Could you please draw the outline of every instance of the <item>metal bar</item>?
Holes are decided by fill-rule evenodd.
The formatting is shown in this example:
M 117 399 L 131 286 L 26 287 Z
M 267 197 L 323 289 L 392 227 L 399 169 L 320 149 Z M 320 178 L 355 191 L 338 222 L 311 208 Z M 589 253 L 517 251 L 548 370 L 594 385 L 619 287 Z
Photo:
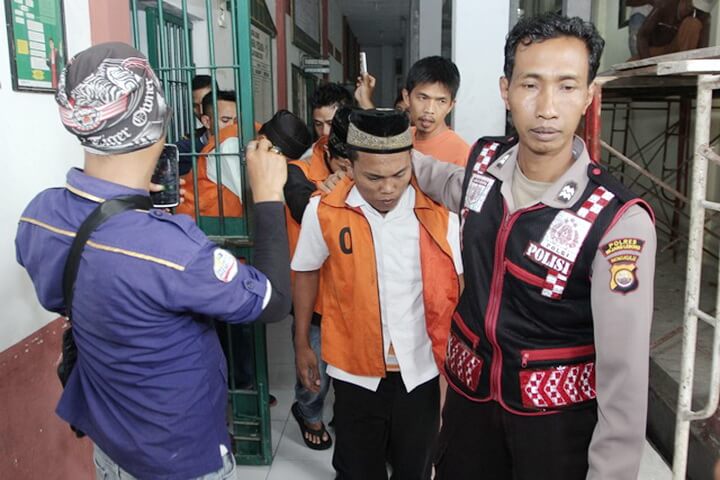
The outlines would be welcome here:
M 708 314 L 698 309 L 693 309 L 692 314 L 709 325 L 713 327 L 720 325 L 718 318 Z
M 157 17 L 157 9 L 151 7 L 145 9 L 148 50 L 148 59 L 153 69 L 158 75 L 162 77 L 163 68 L 159 59 L 158 49 L 158 29 L 159 29 Z
M 611 153 L 620 160 L 626 164 L 640 172 L 644 176 L 651 180 L 654 183 L 658 185 L 663 189 L 673 194 L 678 198 L 687 203 L 688 198 L 680 192 L 657 177 L 642 167 L 602 140 L 600 140 L 600 145 Z
M 710 376 L 710 386 L 707 401 L 705 406 L 702 410 L 696 411 L 685 411 L 683 417 L 686 422 L 697 420 L 703 420 L 712 416 L 717 409 L 720 398 L 720 327 L 718 319 L 707 314 L 699 310 L 695 309 L 692 313 L 709 324 L 714 327 L 712 357 Z M 720 306 L 720 293 L 719 291 L 716 305 Z M 719 280 L 720 278 L 720 269 L 719 271 Z
M 207 29 L 209 52 L 209 64 L 215 65 L 214 17 L 213 19 L 213 9 L 211 0 L 205 0 L 206 21 Z M 215 69 L 211 69 L 210 72 L 212 88 L 213 110 L 213 132 L 207 132 L 213 136 L 215 149 L 217 151 L 219 147 L 219 135 L 217 107 L 218 107 L 217 92 L 216 88 L 217 82 L 216 73 Z M 218 198 L 218 214 L 222 219 L 224 216 L 222 188 L 222 174 L 219 170 L 219 164 L 216 164 L 218 182 L 216 186 Z M 199 191 L 195 188 L 196 198 L 195 202 L 196 220 L 200 218 L 199 209 Z M 219 228 L 220 230 L 219 235 L 225 235 L 225 226 L 224 222 L 220 222 Z
M 254 138 L 254 110 L 252 94 L 252 66 L 251 39 L 250 24 L 251 26 L 250 4 L 249 0 L 235 0 L 237 25 L 236 39 L 237 47 L 237 58 L 235 61 L 239 66 L 238 75 L 240 84 L 246 87 L 239 94 L 240 103 L 242 106 L 243 117 L 241 120 L 241 130 L 243 139 Z
M 707 144 L 700 146 L 700 154 L 707 158 L 709 160 L 713 161 L 716 165 L 720 166 L 720 155 L 714 152 L 714 150 Z
M 138 9 L 137 0 L 130 0 L 131 10 L 132 27 L 133 41 L 135 48 L 139 49 L 140 47 L 139 25 L 138 18 L 138 14 L 139 10 Z
M 253 204 L 247 200 L 251 198 L 244 166 L 245 162 L 244 153 L 244 147 L 252 137 L 254 139 L 254 128 L 250 137 L 246 136 L 243 127 L 243 120 L 249 114 L 243 110 L 242 101 L 236 101 L 236 108 L 238 123 L 240 126 L 238 129 L 238 138 L 240 150 L 236 160 L 240 162 L 241 180 L 241 202 L 243 202 L 244 214 L 243 219 L 244 227 L 244 231 L 249 234 L 249 224 L 248 219 L 252 214 Z M 239 50 L 243 47 L 238 39 L 239 25 L 240 19 L 238 13 L 238 6 L 236 0 L 230 0 L 232 32 L 233 32 L 232 42 L 233 76 L 236 95 L 239 99 L 240 92 L 244 90 L 241 78 L 237 73 L 247 66 L 241 66 Z M 250 22 L 249 16 L 246 21 Z M 248 84 L 246 88 L 251 88 Z
M 720 203 L 704 200 L 702 203 L 703 208 L 714 210 L 720 212 Z
M 193 177 L 193 185 L 196 199 L 195 204 L 195 209 L 196 219 L 199 218 L 199 203 L 197 200 L 198 184 L 197 177 L 197 161 L 196 142 L 195 127 L 196 123 L 193 110 L 192 91 L 192 77 L 195 71 L 192 67 L 190 27 L 191 24 L 188 15 L 187 0 L 182 0 L 182 11 L 183 33 L 185 47 L 185 61 L 184 65 L 188 68 L 182 67 L 182 71 L 186 74 L 187 85 L 186 90 L 187 96 L 190 100 L 188 108 L 191 121 L 189 131 L 191 143 L 191 152 L 193 152 L 191 157 Z
M 692 312 L 698 310 L 701 281 L 701 266 L 703 246 L 703 232 L 705 211 L 702 206 L 706 193 L 708 162 L 707 157 L 702 155 L 698 147 L 709 142 L 712 107 L 712 88 L 708 84 L 714 77 L 707 75 L 699 75 L 697 85 L 697 98 L 695 132 L 694 140 L 696 145 L 693 166 L 691 198 L 690 202 L 691 216 L 689 226 L 689 235 L 687 261 L 683 342 L 675 434 L 673 466 L 673 480 L 684 480 L 686 473 L 690 423 L 687 417 L 691 411 L 697 331 L 697 318 Z
M 236 83 L 242 87 L 237 93 L 242 114 L 239 120 L 241 138 L 246 141 L 255 136 L 254 119 L 253 91 L 252 87 L 251 14 L 250 0 L 231 0 L 234 35 L 233 61 L 240 66 L 235 71 Z M 259 455 L 262 463 L 269 464 L 272 460 L 271 425 L 268 401 L 269 393 L 267 370 L 266 330 L 264 325 L 255 324 L 253 328 L 255 360 L 255 370 L 256 388 L 258 392 L 258 412 L 260 416 L 260 426 L 261 438 Z M 252 231 L 248 230 L 248 234 L 252 237 Z
M 156 1 L 157 2 L 159 45 L 159 60 L 158 64 L 161 66 L 170 66 L 169 51 L 166 30 L 166 24 L 164 10 L 164 2 L 161 0 Z M 170 93 L 169 75 L 160 75 L 163 85 L 164 92 Z M 174 118 L 171 123 L 174 129 L 175 123 Z

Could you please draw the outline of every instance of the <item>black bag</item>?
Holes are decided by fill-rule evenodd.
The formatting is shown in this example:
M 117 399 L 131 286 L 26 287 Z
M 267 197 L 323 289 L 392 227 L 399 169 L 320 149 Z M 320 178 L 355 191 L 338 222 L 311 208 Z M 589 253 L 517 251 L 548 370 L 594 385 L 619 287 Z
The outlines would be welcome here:
M 68 325 L 68 327 L 63 333 L 61 349 L 62 349 L 62 353 L 61 360 L 57 368 L 57 374 L 63 387 L 66 386 L 68 379 L 77 359 L 77 349 L 75 344 L 71 325 Z
M 125 211 L 135 209 L 150 209 L 152 205 L 149 197 L 140 195 L 129 195 L 114 198 L 98 205 L 80 227 L 71 246 L 69 255 L 65 265 L 63 277 L 63 291 L 66 309 L 66 315 L 70 324 L 63 334 L 62 343 L 62 355 L 60 363 L 57 368 L 57 374 L 63 387 L 65 388 L 76 362 L 78 354 L 73 335 L 71 309 L 75 284 L 82 251 L 91 233 L 112 216 Z M 79 439 L 86 434 L 71 426 Z

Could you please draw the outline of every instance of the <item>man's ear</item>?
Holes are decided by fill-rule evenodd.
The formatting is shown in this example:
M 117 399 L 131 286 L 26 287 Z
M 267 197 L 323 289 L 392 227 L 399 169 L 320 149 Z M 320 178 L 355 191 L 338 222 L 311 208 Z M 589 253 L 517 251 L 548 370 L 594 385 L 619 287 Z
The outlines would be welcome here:
M 352 162 L 348 159 L 339 159 L 339 165 L 342 170 L 346 172 L 351 170 L 352 168 Z
M 506 110 L 510 111 L 510 107 L 508 97 L 509 85 L 509 81 L 506 76 L 502 76 L 499 80 L 499 85 L 501 96 L 505 105 Z
M 409 93 L 407 89 L 403 88 L 402 91 L 402 95 L 404 103 L 408 106 L 409 106 Z
M 598 88 L 596 83 L 593 81 L 588 88 L 587 95 L 587 97 L 585 101 L 585 105 L 583 110 L 583 114 L 585 114 L 588 108 L 591 104 L 594 98 L 597 87 Z
M 453 110 L 456 104 L 456 100 L 454 99 L 452 99 L 450 105 L 450 107 L 447 113 L 449 115 Z

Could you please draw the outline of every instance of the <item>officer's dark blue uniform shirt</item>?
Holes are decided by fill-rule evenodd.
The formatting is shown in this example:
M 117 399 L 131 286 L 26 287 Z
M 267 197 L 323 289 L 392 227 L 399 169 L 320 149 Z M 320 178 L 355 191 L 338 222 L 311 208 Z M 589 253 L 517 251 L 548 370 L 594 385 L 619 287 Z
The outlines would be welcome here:
M 250 322 L 261 314 L 270 285 L 263 273 L 239 263 L 231 255 L 210 241 L 187 216 L 155 211 L 128 211 L 112 217 L 92 234 L 82 254 L 73 302 L 73 329 L 80 356 L 56 409 L 59 416 L 84 432 L 126 471 L 140 478 L 188 479 L 222 468 L 220 445 L 230 448 L 225 418 L 227 399 L 226 362 L 209 316 L 231 323 Z M 29 273 L 42 306 L 51 311 L 65 313 L 61 280 L 71 241 L 82 222 L 101 201 L 122 195 L 147 193 L 88 176 L 74 168 L 68 173 L 66 187 L 47 190 L 38 195 L 23 212 L 16 239 L 17 260 Z

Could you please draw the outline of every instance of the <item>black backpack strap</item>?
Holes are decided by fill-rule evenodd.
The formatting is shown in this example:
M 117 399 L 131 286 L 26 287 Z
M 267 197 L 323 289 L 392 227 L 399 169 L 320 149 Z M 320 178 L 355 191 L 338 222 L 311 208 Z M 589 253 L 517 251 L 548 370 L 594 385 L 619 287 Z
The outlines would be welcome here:
M 71 308 L 75 281 L 77 276 L 82 251 L 91 233 L 111 217 L 117 214 L 130 210 L 136 209 L 149 210 L 152 206 L 150 197 L 141 195 L 128 195 L 113 198 L 98 205 L 82 224 L 78 230 L 71 246 L 64 270 L 63 279 L 63 291 L 67 317 L 71 319 Z

